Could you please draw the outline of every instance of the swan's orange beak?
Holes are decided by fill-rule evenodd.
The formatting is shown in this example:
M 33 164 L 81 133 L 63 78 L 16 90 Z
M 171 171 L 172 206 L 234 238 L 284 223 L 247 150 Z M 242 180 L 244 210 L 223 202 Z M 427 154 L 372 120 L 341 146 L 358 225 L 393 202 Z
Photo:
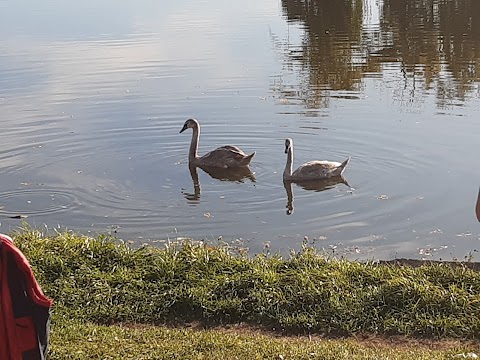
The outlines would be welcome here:
M 182 129 L 181 129 L 179 133 L 181 133 L 187 129 L 187 125 L 185 123 Z
M 480 189 L 479 187 L 479 192 L 476 205 L 476 215 L 479 222 L 480 222 Z

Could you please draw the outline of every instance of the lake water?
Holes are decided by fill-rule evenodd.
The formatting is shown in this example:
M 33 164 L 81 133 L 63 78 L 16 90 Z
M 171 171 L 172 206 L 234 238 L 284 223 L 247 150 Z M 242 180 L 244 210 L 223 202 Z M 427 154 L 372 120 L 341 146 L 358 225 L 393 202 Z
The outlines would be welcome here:
M 147 1 L 4 1 L 0 2 L 0 166 L 2 179 L 0 191 L 0 230 L 7 233 L 21 225 L 20 214 L 34 227 L 65 227 L 86 234 L 111 232 L 122 239 L 142 243 L 185 237 L 215 241 L 219 238 L 248 247 L 251 253 L 297 251 L 305 241 L 334 254 L 361 259 L 389 259 L 397 257 L 447 259 L 475 255 L 480 245 L 480 226 L 474 213 L 480 179 L 480 3 L 476 0 L 443 1 L 437 0 L 337 0 Z M 220 145 L 238 145 L 247 153 L 257 151 L 251 167 L 255 179 L 219 180 L 200 169 L 190 174 L 187 157 L 192 130 L 178 134 L 186 118 L 197 117 L 202 127 L 199 150 L 200 155 Z M 294 166 L 310 160 L 351 160 L 344 175 L 350 187 L 342 183 L 284 187 L 281 176 L 285 165 L 284 142 L 290 136 L 295 142 Z M 199 186 L 195 186 L 192 177 L 198 176 Z

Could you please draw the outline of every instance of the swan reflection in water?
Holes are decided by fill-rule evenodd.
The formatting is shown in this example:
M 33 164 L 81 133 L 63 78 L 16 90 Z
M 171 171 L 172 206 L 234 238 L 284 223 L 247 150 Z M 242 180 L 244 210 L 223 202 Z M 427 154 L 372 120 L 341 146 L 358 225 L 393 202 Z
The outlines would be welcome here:
M 351 188 L 346 179 L 342 176 L 330 177 L 332 178 L 318 180 L 308 181 L 294 181 L 284 180 L 283 182 L 287 195 L 287 209 L 286 214 L 290 215 L 294 212 L 293 199 L 294 199 L 292 187 L 292 182 L 304 189 L 318 192 L 327 190 L 335 188 L 339 184 L 344 184 L 350 188 Z
M 477 219 L 480 223 L 480 187 L 479 189 L 478 196 L 476 204 L 476 213 Z
M 193 184 L 194 188 L 194 192 L 190 193 L 185 191 L 182 192 L 187 200 L 194 203 L 199 202 L 201 195 L 201 188 L 198 175 L 197 168 L 201 169 L 211 177 L 222 181 L 243 182 L 248 179 L 253 182 L 257 182 L 255 176 L 248 166 L 247 167 L 225 168 L 214 167 L 200 166 L 196 166 L 192 164 L 189 164 L 189 169 Z

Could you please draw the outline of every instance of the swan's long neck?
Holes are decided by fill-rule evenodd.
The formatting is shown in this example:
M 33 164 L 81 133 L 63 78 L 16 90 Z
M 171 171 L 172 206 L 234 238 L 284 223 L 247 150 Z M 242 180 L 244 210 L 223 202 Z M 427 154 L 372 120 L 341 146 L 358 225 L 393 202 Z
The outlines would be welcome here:
M 292 214 L 294 209 L 293 202 L 293 197 L 292 182 L 288 180 L 284 180 L 283 182 L 287 195 L 287 215 L 291 215 Z
M 292 173 L 293 159 L 293 146 L 290 146 L 288 150 L 287 159 L 285 168 L 284 173 L 284 177 L 290 177 Z
M 193 162 L 196 158 L 197 160 L 198 141 L 199 143 L 200 129 L 198 125 L 194 127 L 193 126 L 193 130 L 191 143 L 189 153 L 189 162 Z

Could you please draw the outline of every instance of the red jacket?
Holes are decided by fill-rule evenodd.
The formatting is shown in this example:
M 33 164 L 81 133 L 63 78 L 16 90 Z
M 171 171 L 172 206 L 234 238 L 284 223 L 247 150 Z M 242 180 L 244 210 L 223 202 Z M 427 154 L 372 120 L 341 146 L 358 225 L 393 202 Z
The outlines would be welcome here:
M 7 236 L 0 234 L 0 360 L 44 360 L 46 355 L 49 335 L 50 317 L 50 309 L 53 302 L 45 296 L 36 281 L 28 261 L 21 251 L 13 244 L 12 239 Z

